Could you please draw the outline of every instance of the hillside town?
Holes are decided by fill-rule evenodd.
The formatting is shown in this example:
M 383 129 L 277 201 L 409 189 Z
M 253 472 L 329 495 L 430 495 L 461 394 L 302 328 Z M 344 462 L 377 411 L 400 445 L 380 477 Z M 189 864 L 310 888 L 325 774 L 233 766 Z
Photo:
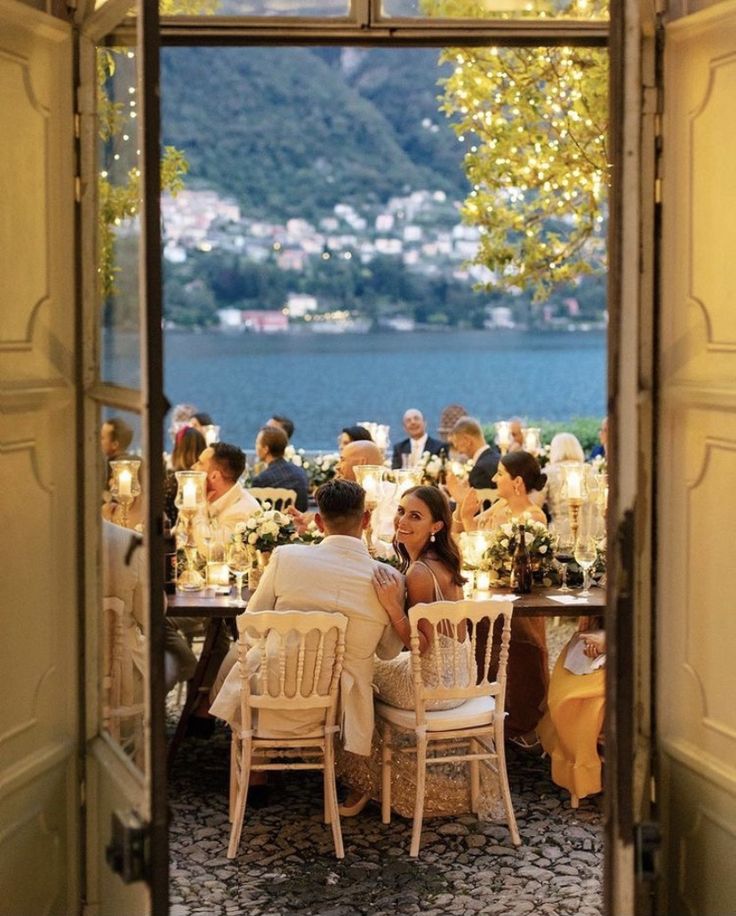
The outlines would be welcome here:
M 274 263 L 279 270 L 302 273 L 312 259 L 358 259 L 366 265 L 381 256 L 398 260 L 408 272 L 428 278 L 446 278 L 472 287 L 493 278 L 487 268 L 470 263 L 477 250 L 479 229 L 459 222 L 459 203 L 449 200 L 444 191 L 418 190 L 380 204 L 358 208 L 348 203 L 339 203 L 316 226 L 298 217 L 279 223 L 245 216 L 237 202 L 220 196 L 216 191 L 187 189 L 174 196 L 166 194 L 161 201 L 164 226 L 164 257 L 171 265 L 184 264 L 191 255 L 211 252 L 230 253 L 244 258 L 254 264 Z M 287 293 L 282 309 L 219 308 L 217 313 L 221 330 L 233 332 L 282 333 L 297 328 L 325 333 L 360 332 L 370 330 L 371 320 L 344 309 L 329 308 L 314 295 L 295 291 Z M 576 322 L 580 309 L 575 297 L 564 300 L 563 314 L 554 306 L 542 306 L 541 319 L 550 329 L 569 330 L 600 329 L 602 322 Z M 484 325 L 487 329 L 512 330 L 520 326 L 510 305 L 493 303 L 486 306 Z M 404 332 L 414 330 L 418 324 L 410 314 L 402 314 L 399 304 L 393 314 L 381 317 L 379 325 L 387 329 Z

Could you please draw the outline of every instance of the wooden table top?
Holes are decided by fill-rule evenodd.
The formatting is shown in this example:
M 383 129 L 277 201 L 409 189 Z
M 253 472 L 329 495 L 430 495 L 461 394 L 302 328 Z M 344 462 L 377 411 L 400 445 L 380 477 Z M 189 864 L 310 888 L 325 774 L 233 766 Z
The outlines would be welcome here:
M 576 588 L 566 594 L 575 601 L 565 604 L 552 599 L 563 594 L 556 588 L 535 589 L 528 595 L 519 596 L 514 602 L 514 615 L 518 617 L 577 617 L 603 613 L 606 606 L 606 594 L 605 589 L 594 587 L 589 597 L 581 598 Z M 185 593 L 179 592 L 173 595 L 167 595 L 167 616 L 185 616 L 234 618 L 245 609 L 234 604 L 234 588 L 230 595 L 213 596 L 207 591 Z M 512 594 L 511 589 L 491 589 L 492 594 Z M 243 597 L 247 604 L 252 592 L 244 588 Z

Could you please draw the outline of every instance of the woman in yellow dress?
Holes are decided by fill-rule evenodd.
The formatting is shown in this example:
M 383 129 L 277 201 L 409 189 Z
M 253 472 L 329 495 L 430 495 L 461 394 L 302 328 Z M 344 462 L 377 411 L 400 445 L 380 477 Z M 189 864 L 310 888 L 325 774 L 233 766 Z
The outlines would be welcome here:
M 605 668 L 601 666 L 585 674 L 574 673 L 566 667 L 566 663 L 576 644 L 582 641 L 582 653 L 590 661 L 598 659 L 605 653 L 605 635 L 602 631 L 602 618 L 581 618 L 579 630 L 560 654 L 551 678 L 548 695 L 548 708 L 537 729 L 543 748 L 550 755 L 553 781 L 570 792 L 572 807 L 577 807 L 579 799 L 602 791 L 602 763 L 598 748 L 605 713 Z

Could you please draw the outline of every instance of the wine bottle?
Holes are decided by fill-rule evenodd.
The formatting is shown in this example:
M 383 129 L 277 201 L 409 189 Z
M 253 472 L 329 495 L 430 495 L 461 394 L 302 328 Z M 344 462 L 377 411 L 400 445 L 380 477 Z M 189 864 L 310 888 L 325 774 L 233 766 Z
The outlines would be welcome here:
M 512 587 L 521 594 L 528 594 L 532 589 L 532 573 L 531 562 L 525 539 L 525 527 L 523 523 L 519 523 L 517 527 L 517 540 L 512 563 L 512 577 L 513 575 Z
M 176 548 L 176 542 L 168 516 L 165 512 L 163 518 L 163 530 L 164 578 L 164 589 L 167 594 L 174 594 L 176 590 L 177 553 Z
M 444 486 L 447 481 L 447 471 L 446 467 L 447 461 L 447 455 L 446 451 L 443 447 L 439 452 L 440 462 L 440 467 L 437 480 L 439 486 Z

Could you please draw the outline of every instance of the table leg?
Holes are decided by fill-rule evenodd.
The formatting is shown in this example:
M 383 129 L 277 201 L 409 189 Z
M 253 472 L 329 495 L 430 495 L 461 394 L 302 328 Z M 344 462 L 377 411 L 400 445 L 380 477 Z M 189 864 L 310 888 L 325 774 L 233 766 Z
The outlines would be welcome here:
M 167 756 L 167 763 L 170 770 L 179 746 L 185 735 L 190 717 L 200 700 L 202 687 L 206 671 L 215 645 L 220 633 L 223 623 L 223 618 L 212 617 L 208 624 L 202 649 L 195 671 L 187 686 L 187 696 L 175 732 L 169 745 Z

